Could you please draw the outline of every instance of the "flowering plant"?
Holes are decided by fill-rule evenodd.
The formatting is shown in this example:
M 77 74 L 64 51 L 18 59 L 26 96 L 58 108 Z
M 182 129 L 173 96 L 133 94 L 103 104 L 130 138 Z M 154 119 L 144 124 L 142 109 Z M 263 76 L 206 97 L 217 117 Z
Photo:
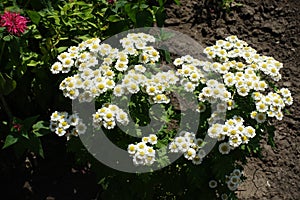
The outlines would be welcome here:
M 223 40 L 218 40 L 215 45 L 204 49 L 204 54 L 211 60 L 207 61 L 200 60 L 187 55 L 176 58 L 167 70 L 160 70 L 164 54 L 149 44 L 154 44 L 159 38 L 143 33 L 130 33 L 125 37 L 119 40 L 121 46 L 117 49 L 106 43 L 101 43 L 100 39 L 94 38 L 84 41 L 77 46 L 72 46 L 58 56 L 58 60 L 50 67 L 53 74 L 74 72 L 74 74 L 64 79 L 59 86 L 65 97 L 82 102 L 91 102 L 96 98 L 96 111 L 92 115 L 90 124 L 85 124 L 77 112 L 69 116 L 68 113 L 55 111 L 51 116 L 51 130 L 59 136 L 65 136 L 69 137 L 90 134 L 86 129 L 91 124 L 95 130 L 103 129 L 105 133 L 116 134 L 113 140 L 126 150 L 134 166 L 152 166 L 156 163 L 162 168 L 172 163 L 167 153 L 184 155 L 184 159 L 190 160 L 192 164 L 186 170 L 192 174 L 191 169 L 195 170 L 202 169 L 200 181 L 198 176 L 191 179 L 193 183 L 208 181 L 202 187 L 212 188 L 211 193 L 206 197 L 213 198 L 218 197 L 222 199 L 233 198 L 234 192 L 243 178 L 240 166 L 235 162 L 239 160 L 244 161 L 245 156 L 259 152 L 259 141 L 264 133 L 268 133 L 270 143 L 273 138 L 268 118 L 282 119 L 285 107 L 290 105 L 294 102 L 290 92 L 287 88 L 278 89 L 275 83 L 281 79 L 280 69 L 284 66 L 272 57 L 259 55 L 256 51 L 245 42 L 232 35 Z M 180 127 L 170 128 L 169 124 L 179 124 L 179 115 L 183 113 L 175 110 L 173 93 L 181 90 L 185 95 L 190 94 L 197 97 L 197 103 L 189 108 L 189 112 L 199 112 L 199 122 L 194 130 L 192 126 L 194 119 Z M 146 116 L 152 105 L 161 105 L 163 116 L 155 119 L 167 123 L 150 132 L 142 133 L 141 126 L 149 125 L 152 119 Z M 129 112 L 123 106 L 112 103 L 116 97 L 121 99 L 125 98 L 128 102 Z M 122 134 L 123 127 L 129 126 L 133 121 L 135 129 Z M 139 137 L 142 140 L 134 140 L 127 135 Z M 180 166 L 172 170 L 180 171 Z M 172 193 L 176 195 L 187 195 L 187 193 L 179 194 Z
M 8 33 L 18 36 L 19 36 L 23 33 L 24 33 L 27 28 L 27 25 L 26 25 L 28 21 L 24 16 L 22 16 L 18 13 L 16 13 L 7 11 L 2 15 L 1 16 L 0 23 L 0 27 L 4 27 L 6 28 Z

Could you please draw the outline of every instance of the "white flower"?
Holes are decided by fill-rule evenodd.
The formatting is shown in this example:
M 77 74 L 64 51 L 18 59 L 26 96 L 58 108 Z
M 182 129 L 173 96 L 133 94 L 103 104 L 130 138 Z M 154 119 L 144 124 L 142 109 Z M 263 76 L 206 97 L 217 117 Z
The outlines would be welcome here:
M 62 69 L 62 63 L 60 62 L 55 62 L 51 67 L 51 72 L 54 74 L 58 74 Z
M 256 135 L 255 130 L 253 127 L 249 126 L 247 126 L 246 128 L 245 126 L 244 133 L 247 137 L 248 137 L 252 138 Z
M 151 147 L 147 146 L 145 150 L 146 150 L 147 157 L 148 156 L 153 156 L 154 158 L 155 154 L 155 149 L 154 151 L 153 147 Z
M 217 187 L 217 181 L 213 180 L 210 180 L 209 183 L 209 187 L 212 188 L 212 189 Z
M 65 130 L 69 128 L 70 126 L 70 124 L 68 123 L 69 122 L 64 119 L 61 119 L 58 124 L 58 127 L 63 128 Z
M 117 85 L 114 87 L 113 94 L 118 97 L 119 97 L 123 95 L 125 91 L 124 90 L 123 86 L 121 85 Z
M 232 175 L 236 176 L 241 177 L 242 173 L 239 169 L 234 169 L 232 173 Z
M 153 85 L 147 85 L 146 90 L 146 91 L 150 96 L 154 96 L 157 92 L 157 88 Z
M 66 130 L 65 129 L 61 127 L 58 127 L 55 129 L 55 133 L 59 136 L 64 136 L 66 134 Z
M 207 154 L 204 149 L 200 149 L 197 154 L 197 156 L 199 156 L 202 160 Z
M 183 64 L 183 60 L 180 58 L 176 58 L 173 63 L 175 66 L 179 66 L 179 65 Z
M 79 122 L 75 127 L 78 134 L 81 135 L 79 134 L 84 134 L 86 131 L 87 127 L 83 122 Z
M 143 73 L 147 70 L 146 69 L 143 65 L 135 65 L 134 68 L 136 71 Z
M 196 156 L 196 152 L 195 149 L 191 148 L 190 148 L 184 153 L 184 157 L 189 160 L 191 160 Z
M 157 144 L 157 136 L 154 134 L 150 134 L 149 137 L 149 143 L 153 145 Z
M 191 82 L 186 82 L 184 85 L 184 87 L 185 91 L 189 92 L 193 92 L 194 91 L 196 86 L 194 86 L 196 85 Z
M 171 142 L 169 145 L 169 148 L 170 152 L 174 153 L 178 153 L 179 151 L 178 144 L 177 146 L 175 142 Z
M 266 114 L 264 113 L 260 113 L 260 112 L 256 114 L 255 117 L 255 118 L 258 123 L 262 123 L 265 122 L 266 118 Z
M 116 120 L 119 122 L 123 125 L 127 125 L 129 122 L 128 116 L 124 111 L 120 110 L 116 113 Z
M 137 149 L 136 146 L 137 145 L 131 144 L 129 145 L 128 146 L 127 150 L 130 155 L 134 155 L 135 154 Z
M 139 84 L 134 83 L 136 82 L 130 81 L 130 82 L 127 87 L 126 89 L 129 90 L 127 91 L 133 94 L 137 93 L 140 89 L 138 85 Z
M 256 103 L 256 107 L 257 111 L 263 113 L 267 111 L 268 110 L 268 106 L 264 103 L 261 101 Z
M 113 129 L 114 128 L 116 124 L 114 120 L 110 121 L 105 121 L 103 122 L 103 126 L 107 129 Z
M 202 163 L 202 158 L 201 158 L 197 155 L 192 159 L 192 163 L 196 165 L 198 165 Z
M 61 118 L 61 113 L 60 113 L 57 111 L 56 111 L 52 113 L 50 117 L 51 121 L 54 121 L 55 122 L 60 120 Z
M 242 140 L 240 136 L 238 135 L 234 135 L 233 137 L 232 135 L 229 139 L 229 142 L 230 146 L 234 147 L 234 148 L 239 146 L 242 142 Z
M 55 121 L 50 121 L 50 125 L 49 126 L 51 131 L 54 132 L 55 132 L 56 128 L 58 127 L 58 123 Z
M 230 145 L 226 142 L 222 143 L 218 146 L 220 147 L 218 148 L 220 153 L 223 154 L 228 154 L 229 153 L 231 148 L 230 149 Z
M 126 62 L 117 61 L 114 67 L 116 67 L 114 68 L 121 72 L 123 72 L 127 70 L 128 68 L 128 66 Z

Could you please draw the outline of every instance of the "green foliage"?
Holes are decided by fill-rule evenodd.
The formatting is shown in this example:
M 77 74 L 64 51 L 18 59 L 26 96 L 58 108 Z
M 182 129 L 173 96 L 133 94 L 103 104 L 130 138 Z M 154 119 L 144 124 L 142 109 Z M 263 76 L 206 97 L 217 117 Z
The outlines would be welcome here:
M 13 147 L 17 156 L 20 157 L 24 155 L 27 151 L 30 151 L 42 157 L 44 157 L 44 153 L 40 139 L 40 137 L 44 136 L 50 132 L 48 126 L 45 126 L 43 121 L 40 121 L 36 122 L 36 121 L 39 116 L 34 116 L 24 119 L 26 120 L 14 119 L 13 123 L 13 127 L 11 128 L 10 132 L 6 137 L 4 145 L 2 148 L 4 149 L 10 146 L 14 146 Z

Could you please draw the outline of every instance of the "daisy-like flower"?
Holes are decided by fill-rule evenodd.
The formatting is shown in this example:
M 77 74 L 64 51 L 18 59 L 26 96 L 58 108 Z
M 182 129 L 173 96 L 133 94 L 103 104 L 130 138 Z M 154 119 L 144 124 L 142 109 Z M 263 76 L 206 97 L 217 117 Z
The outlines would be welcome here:
M 217 181 L 213 180 L 210 180 L 209 183 L 209 187 L 212 188 L 212 189 L 217 187 Z
M 192 159 L 192 163 L 196 165 L 198 165 L 202 163 L 202 158 L 201 158 L 197 155 Z
M 191 148 L 190 148 L 184 153 L 184 157 L 189 160 L 191 160 L 196 156 L 196 152 L 195 149 Z
M 113 129 L 114 128 L 116 124 L 114 120 L 110 121 L 105 121 L 103 122 L 103 126 L 107 129 Z
M 223 144 L 222 142 L 219 146 L 219 148 L 218 148 L 220 153 L 223 154 L 227 154 L 230 152 L 230 148 L 231 149 L 229 144 L 225 142 Z
M 55 62 L 51 67 L 51 72 L 54 74 L 58 74 L 62 69 L 62 63 L 60 62 Z
M 56 122 L 60 120 L 61 118 L 61 113 L 58 112 L 58 111 L 54 111 L 56 112 L 53 112 L 50 118 L 51 121 Z
M 225 193 L 224 192 L 221 196 L 221 199 L 224 200 L 228 200 L 228 195 Z
M 238 135 L 234 135 L 236 136 L 233 136 L 229 138 L 229 142 L 230 146 L 234 147 L 234 148 L 239 146 L 242 142 L 242 140 L 240 136 Z
M 128 116 L 125 112 L 120 109 L 116 114 L 116 120 L 123 125 L 127 125 L 129 122 Z
M 118 97 L 122 96 L 124 93 L 124 87 L 123 89 L 122 85 L 116 85 L 113 91 L 113 94 Z
M 174 142 L 171 142 L 169 145 L 169 149 L 171 153 L 178 153 L 179 151 L 178 145 Z
M 134 155 L 135 154 L 137 149 L 136 145 L 132 144 L 128 145 L 128 146 L 127 150 L 130 155 Z
M 79 134 L 84 134 L 86 132 L 87 128 L 87 127 L 83 122 L 79 122 L 75 127 L 78 134 L 81 135 Z
M 186 82 L 184 85 L 184 87 L 185 91 L 189 92 L 193 92 L 194 91 L 196 86 L 194 86 L 196 85 L 191 82 Z
M 66 130 L 65 129 L 61 127 L 58 127 L 55 129 L 55 133 L 59 136 L 64 136 L 66 134 Z
M 7 11 L 1 16 L 0 21 L 0 27 L 5 27 L 7 31 L 11 34 L 18 36 L 19 36 L 23 33 L 24 33 L 27 28 L 27 24 L 29 21 L 23 15 L 22 17 L 19 13 L 9 12 Z
M 257 111 L 262 113 L 267 111 L 268 109 L 268 105 L 264 103 L 261 101 L 256 103 L 256 107 Z
M 157 144 L 157 136 L 154 134 L 150 134 L 149 137 L 149 141 L 148 142 L 153 145 Z
M 256 114 L 255 117 L 255 118 L 258 123 L 262 123 L 265 122 L 266 118 L 266 114 L 264 113 L 260 113 L 260 112 Z

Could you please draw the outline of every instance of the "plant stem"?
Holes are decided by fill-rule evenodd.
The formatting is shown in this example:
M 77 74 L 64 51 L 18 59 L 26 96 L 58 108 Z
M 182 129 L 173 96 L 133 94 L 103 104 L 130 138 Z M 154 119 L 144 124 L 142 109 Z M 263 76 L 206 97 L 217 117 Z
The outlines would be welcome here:
M 1 47 L 0 56 L 0 63 L 1 63 L 4 50 L 6 42 L 7 41 L 3 41 L 3 43 Z

